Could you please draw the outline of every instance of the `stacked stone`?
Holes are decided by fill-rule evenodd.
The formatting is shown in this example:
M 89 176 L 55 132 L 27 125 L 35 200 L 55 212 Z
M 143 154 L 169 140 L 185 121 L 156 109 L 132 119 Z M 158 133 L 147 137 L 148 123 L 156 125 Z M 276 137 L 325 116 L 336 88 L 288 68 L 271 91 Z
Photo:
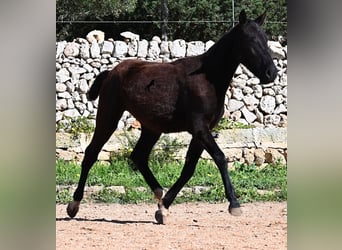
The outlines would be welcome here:
M 226 94 L 225 108 L 226 116 L 235 121 L 239 121 L 246 124 L 252 124 L 257 126 L 276 127 L 287 127 L 287 49 L 282 47 L 280 43 L 271 41 L 269 44 L 274 62 L 278 70 L 278 75 L 274 82 L 265 85 L 261 85 L 259 79 L 254 76 L 247 68 L 242 65 L 239 66 L 228 90 Z
M 181 39 L 170 41 L 162 41 L 156 35 L 150 42 L 144 39 L 140 40 L 139 36 L 129 32 L 122 33 L 124 41 L 109 39 L 99 43 L 95 42 L 89 43 L 86 39 L 78 38 L 71 42 L 62 41 L 56 43 L 56 126 L 60 123 L 68 123 L 68 118 L 86 117 L 93 121 L 96 115 L 98 100 L 88 102 L 86 95 L 95 78 L 100 72 L 111 69 L 124 60 L 133 59 L 161 62 L 169 62 L 184 57 L 202 54 L 210 48 L 214 43 L 213 41 L 204 42 L 198 41 L 186 42 Z M 225 106 L 225 115 L 230 118 L 244 123 L 262 126 L 286 126 L 287 114 L 287 78 L 286 71 L 287 67 L 286 50 L 277 42 L 270 42 L 270 46 L 274 60 L 279 71 L 275 82 L 264 86 L 259 85 L 259 80 L 243 66 L 239 67 L 227 92 Z M 134 125 L 135 119 L 126 111 L 118 124 L 119 130 Z

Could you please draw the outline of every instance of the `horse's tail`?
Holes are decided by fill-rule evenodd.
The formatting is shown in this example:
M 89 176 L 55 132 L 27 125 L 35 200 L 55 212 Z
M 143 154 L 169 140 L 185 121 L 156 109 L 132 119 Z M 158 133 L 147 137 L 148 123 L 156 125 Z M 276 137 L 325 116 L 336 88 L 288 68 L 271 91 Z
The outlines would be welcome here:
M 88 100 L 92 101 L 96 99 L 99 95 L 100 90 L 102 85 L 104 81 L 107 78 L 109 71 L 107 70 L 103 71 L 96 77 L 96 78 L 90 89 L 87 94 L 87 96 Z

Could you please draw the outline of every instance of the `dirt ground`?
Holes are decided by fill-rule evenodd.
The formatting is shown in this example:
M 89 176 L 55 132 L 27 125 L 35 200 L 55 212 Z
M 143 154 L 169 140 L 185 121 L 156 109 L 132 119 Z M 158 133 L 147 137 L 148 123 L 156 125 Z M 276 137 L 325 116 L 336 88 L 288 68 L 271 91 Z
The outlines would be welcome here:
M 115 204 L 81 204 L 80 210 L 74 219 L 69 219 L 66 213 L 66 205 L 56 205 L 56 249 L 156 249 L 160 250 L 167 249 L 179 249 L 183 250 L 198 249 L 287 249 L 287 202 L 256 202 L 242 205 L 243 214 L 239 217 L 230 216 L 227 203 L 218 204 L 198 203 L 177 204 L 170 207 L 167 225 L 159 225 L 155 223 L 154 215 L 157 206 L 152 204 L 125 205 Z

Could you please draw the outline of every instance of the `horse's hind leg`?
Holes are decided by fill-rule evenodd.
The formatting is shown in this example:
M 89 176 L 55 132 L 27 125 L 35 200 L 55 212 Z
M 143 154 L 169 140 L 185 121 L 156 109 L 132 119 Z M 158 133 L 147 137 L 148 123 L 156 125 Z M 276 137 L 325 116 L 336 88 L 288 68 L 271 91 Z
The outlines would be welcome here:
M 154 133 L 142 126 L 141 135 L 130 157 L 136 166 L 143 176 L 145 180 L 150 187 L 154 194 L 156 199 L 160 200 L 163 194 L 161 185 L 158 182 L 151 171 L 148 166 L 148 158 L 151 151 L 153 147 L 160 137 L 160 133 Z
M 186 157 L 184 166 L 180 176 L 176 182 L 165 195 L 161 202 L 160 202 L 158 211 L 156 213 L 156 218 L 158 223 L 165 224 L 165 219 L 167 215 L 167 210 L 176 197 L 179 192 L 188 181 L 193 175 L 199 158 L 203 152 L 203 148 L 202 144 L 197 141 L 196 139 L 192 139 L 189 146 Z
M 148 166 L 148 158 L 151 151 L 153 147 L 158 140 L 161 134 L 153 132 L 149 130 L 144 127 L 142 127 L 141 135 L 130 157 L 143 176 L 145 180 L 150 187 L 154 194 L 154 196 L 160 204 L 163 196 L 163 191 L 161 186 L 158 182 Z
M 81 173 L 79 181 L 77 188 L 74 193 L 73 197 L 73 201 L 68 204 L 67 211 L 68 215 L 72 218 L 77 214 L 79 208 L 80 202 L 83 198 L 84 190 L 88 174 L 92 166 L 96 161 L 99 153 L 104 145 L 108 140 L 112 134 L 115 130 L 118 122 L 123 112 L 118 106 L 112 106 L 112 102 L 108 103 L 103 103 L 101 99 L 100 99 L 98 111 L 96 119 L 96 126 L 94 134 L 92 139 L 85 151 L 84 158 L 82 162 L 82 166 Z

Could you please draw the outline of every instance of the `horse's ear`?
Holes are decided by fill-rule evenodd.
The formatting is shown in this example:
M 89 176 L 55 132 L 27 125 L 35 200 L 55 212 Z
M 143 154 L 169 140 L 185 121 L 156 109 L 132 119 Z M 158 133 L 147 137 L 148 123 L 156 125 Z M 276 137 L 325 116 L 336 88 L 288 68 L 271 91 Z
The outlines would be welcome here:
M 245 10 L 242 10 L 239 15 L 239 23 L 241 24 L 245 24 L 247 20 L 247 18 Z
M 264 22 L 266 18 L 266 10 L 264 13 L 255 19 L 255 22 L 259 24 L 260 26 L 263 25 Z

